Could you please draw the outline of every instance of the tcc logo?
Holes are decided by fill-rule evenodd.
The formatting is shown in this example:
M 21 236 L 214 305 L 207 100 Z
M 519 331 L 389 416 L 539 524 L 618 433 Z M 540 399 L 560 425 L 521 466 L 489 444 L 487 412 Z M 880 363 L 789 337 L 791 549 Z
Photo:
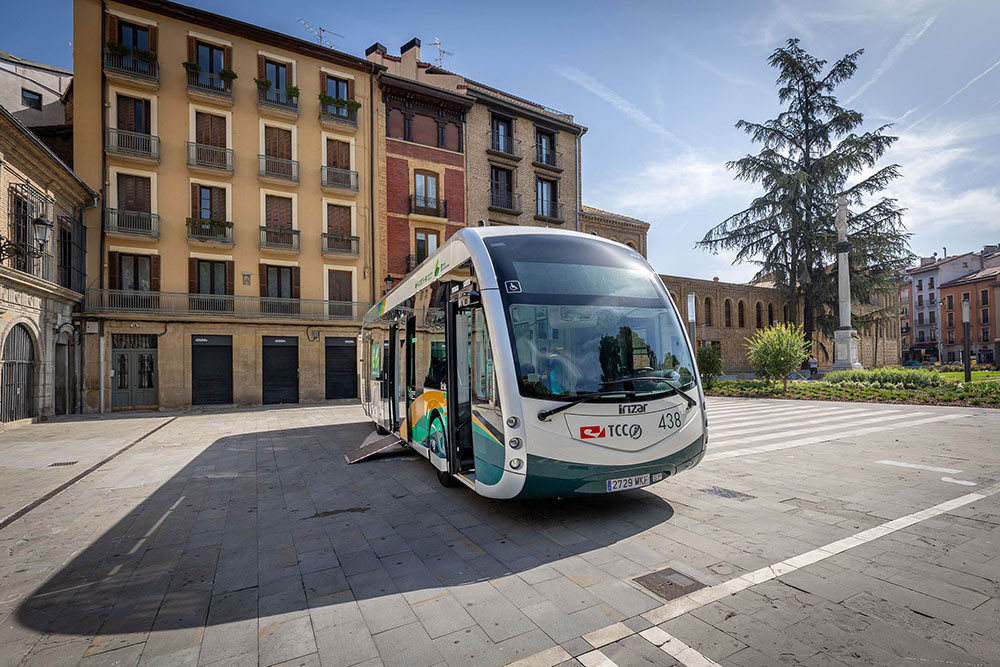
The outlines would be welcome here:
M 580 428 L 580 439 L 587 439 L 602 438 L 606 437 L 606 431 L 604 427 L 596 426 L 584 426 Z
M 602 426 L 584 426 L 580 427 L 580 439 L 595 439 L 608 437 L 609 430 L 611 437 L 628 437 L 632 439 L 637 439 L 641 437 L 642 433 L 642 427 L 638 424 L 613 424 L 606 427 Z

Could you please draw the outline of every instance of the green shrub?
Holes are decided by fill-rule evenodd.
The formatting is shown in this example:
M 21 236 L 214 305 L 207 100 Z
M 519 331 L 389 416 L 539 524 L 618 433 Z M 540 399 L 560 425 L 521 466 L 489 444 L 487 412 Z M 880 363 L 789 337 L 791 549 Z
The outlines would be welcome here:
M 722 375 L 722 360 L 721 353 L 717 347 L 710 345 L 703 345 L 697 349 L 696 356 L 698 370 L 705 388 L 711 389 L 716 378 Z
M 907 370 L 895 368 L 877 368 L 873 369 L 836 371 L 827 373 L 822 380 L 826 382 L 835 384 L 842 383 L 873 385 L 885 387 L 913 389 L 943 386 L 946 382 L 937 372 L 926 370 Z
M 753 337 L 747 339 L 748 361 L 759 377 L 768 380 L 782 380 L 784 392 L 788 387 L 788 373 L 797 368 L 808 358 L 809 349 L 801 326 L 784 323 L 778 323 L 765 329 L 758 330 Z

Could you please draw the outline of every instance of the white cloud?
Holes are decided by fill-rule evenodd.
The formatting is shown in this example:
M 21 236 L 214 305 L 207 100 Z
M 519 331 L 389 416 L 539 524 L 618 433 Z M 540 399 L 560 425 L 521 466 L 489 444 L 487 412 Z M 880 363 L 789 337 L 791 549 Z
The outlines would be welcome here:
M 986 76 L 994 69 L 1000 66 L 1000 59 L 984 71 L 973 78 L 962 87 L 950 96 L 940 105 L 927 114 L 910 125 L 910 129 L 914 128 L 935 113 L 947 105 L 959 95 L 970 87 L 980 79 Z
M 895 63 L 903 53 L 915 44 L 936 20 L 937 16 L 932 16 L 921 25 L 916 26 L 903 35 L 890 51 L 870 79 L 863 84 L 851 97 L 846 100 L 845 104 L 849 104 L 855 99 L 864 93 L 868 88 L 879 80 Z
M 762 90 L 770 90 L 759 83 L 724 70 L 713 64 L 700 58 L 689 52 L 679 48 L 675 48 L 675 51 L 694 63 L 706 71 L 731 84 L 753 87 Z
M 686 147 L 685 143 L 672 133 L 650 117 L 636 105 L 612 90 L 591 76 L 572 66 L 552 66 L 553 70 L 558 74 L 569 81 L 578 85 L 612 105 L 640 126 L 652 131 L 662 137 Z

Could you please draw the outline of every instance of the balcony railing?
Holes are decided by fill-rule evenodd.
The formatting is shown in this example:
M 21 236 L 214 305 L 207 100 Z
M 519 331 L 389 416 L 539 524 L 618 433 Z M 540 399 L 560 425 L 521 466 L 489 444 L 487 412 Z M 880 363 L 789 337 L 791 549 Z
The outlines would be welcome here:
M 104 67 L 106 71 L 152 81 L 158 81 L 158 62 L 154 57 L 151 62 L 140 58 L 128 50 L 124 52 L 115 52 L 106 48 L 104 54 Z
M 546 147 L 540 144 L 535 144 L 535 162 L 542 165 L 553 167 L 557 169 L 562 169 L 562 153 L 558 152 L 551 148 Z
M 418 214 L 427 215 L 436 217 L 447 218 L 447 203 L 444 199 L 439 199 L 422 195 L 410 195 L 409 199 L 410 205 L 410 214 Z
M 187 88 L 191 90 L 210 93 L 231 98 L 232 96 L 232 79 L 224 79 L 216 74 L 204 72 L 187 71 Z
M 275 108 L 295 113 L 298 113 L 298 97 L 290 95 L 285 91 L 271 88 L 266 89 L 258 88 L 258 105 L 262 106 Z
M 354 190 L 358 190 L 358 172 L 333 167 L 323 166 L 321 169 L 322 187 L 333 187 Z
M 187 142 L 187 165 L 233 172 L 234 154 L 232 149 L 191 142 Z
M 517 157 L 521 157 L 521 141 L 514 138 L 508 134 L 495 131 L 490 131 L 490 150 L 506 155 Z
M 490 189 L 490 207 L 519 212 L 521 211 L 521 195 L 508 191 Z
M 259 155 L 259 175 L 265 177 L 276 178 L 298 182 L 299 178 L 299 163 L 298 161 L 264 155 Z
M 331 104 L 329 105 L 321 105 L 320 118 L 323 120 L 328 120 L 355 126 L 357 125 L 357 110 L 342 106 Z
M 366 302 L 346 302 L 311 299 L 293 299 L 270 297 L 154 292 L 101 289 L 87 289 L 84 310 L 89 313 L 118 313 L 188 315 L 212 315 L 222 312 L 229 316 L 249 318 L 289 318 L 315 320 L 361 320 L 371 305 Z
M 105 209 L 105 231 L 110 232 L 142 235 L 156 238 L 159 234 L 159 215 L 148 212 L 113 209 Z
M 563 205 L 555 201 L 543 200 L 537 200 L 536 215 L 556 220 L 563 220 Z
M 106 128 L 105 149 L 108 151 L 152 159 L 158 161 L 160 156 L 160 141 L 158 136 L 110 127 Z
M 263 248 L 272 248 L 298 250 L 299 246 L 300 233 L 299 230 L 284 227 L 270 226 L 260 226 L 260 238 L 259 245 Z
M 231 224 L 227 224 L 207 219 L 189 218 L 187 228 L 187 236 L 189 240 L 204 241 L 213 241 L 223 243 L 233 243 L 233 228 Z
M 16 244 L 18 253 L 7 257 L 4 263 L 11 268 L 51 282 L 56 281 L 55 260 L 53 255 L 46 253 L 39 255 L 35 253 L 37 246 L 28 247 L 24 244 Z
M 323 245 L 323 253 L 334 253 L 355 255 L 359 255 L 359 237 L 355 236 L 348 236 L 322 233 Z

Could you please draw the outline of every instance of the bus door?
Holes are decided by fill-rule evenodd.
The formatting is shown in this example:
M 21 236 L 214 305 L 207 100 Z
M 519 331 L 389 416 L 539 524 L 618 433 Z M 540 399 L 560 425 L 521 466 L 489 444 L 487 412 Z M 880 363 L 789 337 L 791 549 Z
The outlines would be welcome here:
M 471 407 L 470 335 L 473 311 L 480 307 L 477 293 L 470 290 L 463 291 L 461 283 L 454 283 L 451 288 L 446 309 L 447 407 L 448 411 L 447 429 L 448 459 L 449 471 L 453 473 L 474 470 L 473 437 Z
M 408 360 L 407 353 L 408 348 L 405 324 L 398 327 L 394 327 L 396 356 L 395 354 L 393 389 L 395 396 L 394 400 L 395 428 L 404 439 L 406 439 L 408 426 L 407 393 L 406 377 Z
M 383 375 L 384 380 L 383 397 L 385 408 L 384 414 L 387 421 L 387 428 L 391 433 L 398 427 L 396 391 L 396 381 L 397 375 L 396 371 L 398 346 L 397 342 L 398 334 L 398 327 L 393 323 L 389 329 L 385 352 L 386 363 Z
M 415 358 L 416 336 L 416 317 L 412 315 L 407 319 L 405 333 L 405 392 L 406 433 L 399 433 L 405 440 L 410 440 L 412 435 L 411 412 L 410 408 L 417 395 L 416 380 L 416 362 Z

